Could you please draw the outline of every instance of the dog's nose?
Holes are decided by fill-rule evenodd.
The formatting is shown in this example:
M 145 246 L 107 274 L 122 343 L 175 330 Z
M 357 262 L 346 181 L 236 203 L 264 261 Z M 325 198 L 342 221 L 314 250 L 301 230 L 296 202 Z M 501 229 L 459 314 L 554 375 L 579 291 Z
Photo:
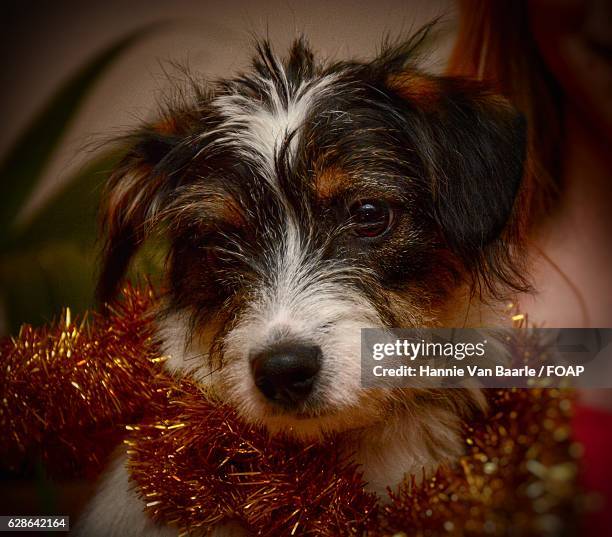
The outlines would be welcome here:
M 286 406 L 293 406 L 306 399 L 312 390 L 316 376 L 320 369 L 321 361 L 321 350 L 319 346 L 292 343 L 292 344 L 277 345 L 255 355 L 250 362 L 256 386 L 270 400 Z

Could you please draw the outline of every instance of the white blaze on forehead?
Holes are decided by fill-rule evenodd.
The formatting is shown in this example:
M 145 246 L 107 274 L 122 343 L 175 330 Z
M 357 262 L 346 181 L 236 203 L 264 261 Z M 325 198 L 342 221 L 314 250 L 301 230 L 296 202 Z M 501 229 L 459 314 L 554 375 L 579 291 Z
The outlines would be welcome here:
M 309 111 L 316 101 L 331 91 L 332 83 L 338 78 L 335 74 L 302 82 L 297 88 L 293 90 L 279 61 L 277 66 L 281 77 L 281 88 L 277 86 L 272 80 L 259 77 L 257 81 L 265 94 L 263 101 L 239 94 L 222 95 L 214 99 L 212 104 L 217 107 L 226 121 L 215 132 L 223 132 L 221 138 L 214 141 L 215 145 L 228 144 L 235 147 L 247 156 L 261 161 L 261 170 L 267 180 L 273 183 L 276 157 L 282 143 L 286 136 L 295 133 L 291 141 L 290 157 L 298 140 L 299 129 L 305 120 Z M 282 93 L 289 95 L 286 103 Z
M 246 348 L 253 352 L 287 339 L 317 342 L 323 347 L 330 325 L 349 327 L 379 326 L 381 321 L 373 306 L 362 294 L 357 292 L 352 285 L 360 276 L 358 269 L 322 260 L 316 249 L 311 248 L 306 237 L 301 234 L 298 227 L 289 219 L 282 238 L 269 262 L 267 283 L 261 287 L 258 294 L 248 306 L 237 329 L 230 334 L 229 340 L 238 336 L 246 339 L 237 347 Z

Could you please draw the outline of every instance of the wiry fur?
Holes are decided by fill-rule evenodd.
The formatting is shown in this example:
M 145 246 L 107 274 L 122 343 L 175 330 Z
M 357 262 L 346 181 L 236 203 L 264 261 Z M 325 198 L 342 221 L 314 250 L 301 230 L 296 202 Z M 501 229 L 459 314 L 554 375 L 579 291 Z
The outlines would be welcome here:
M 411 473 L 420 476 L 445 463 L 452 464 L 461 453 L 460 421 L 485 407 L 483 395 L 476 389 L 433 390 L 365 389 L 360 384 L 360 328 L 430 326 L 448 323 L 476 295 L 480 300 L 525 285 L 513 254 L 518 247 L 511 212 L 521 178 L 524 138 L 522 119 L 504 102 L 473 82 L 423 75 L 411 64 L 412 50 L 424 37 L 422 33 L 407 43 L 386 48 L 372 62 L 317 63 L 304 41 L 299 39 L 282 62 L 265 42 L 259 45 L 251 72 L 204 88 L 195 83 L 193 99 L 165 111 L 160 120 L 144 127 L 132 137 L 130 153 L 110 180 L 103 219 L 106 247 L 99 288 L 102 299 L 112 296 L 132 257 L 153 228 L 162 226 L 170 240 L 167 299 L 158 321 L 170 371 L 192 375 L 237 409 L 244 419 L 267 427 L 271 434 L 289 434 L 308 440 L 339 433 L 362 467 L 370 488 L 381 494 Z M 250 366 L 254 354 L 286 341 L 318 346 L 323 360 L 311 395 L 293 410 L 274 405 L 257 389 Z M 127 535 L 127 522 L 142 529 L 148 522 L 128 493 L 123 467 L 116 467 L 82 525 L 90 536 L 112 505 L 125 513 L 108 512 L 109 519 L 117 516 L 114 533 Z M 355 200 L 382 200 L 393 216 L 385 233 L 371 237 L 360 236 L 350 209 Z

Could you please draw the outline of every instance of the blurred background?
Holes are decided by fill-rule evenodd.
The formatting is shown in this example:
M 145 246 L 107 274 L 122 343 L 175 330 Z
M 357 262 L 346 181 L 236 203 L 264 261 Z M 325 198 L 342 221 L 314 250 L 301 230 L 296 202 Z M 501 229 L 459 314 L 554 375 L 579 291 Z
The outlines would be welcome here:
M 6 0 L 1 3 L 0 59 L 4 81 L 0 90 L 0 221 L 0 335 L 15 333 L 23 322 L 42 325 L 68 305 L 76 314 L 92 307 L 96 264 L 96 208 L 102 183 L 121 155 L 121 148 L 105 143 L 156 114 L 156 99 L 163 93 L 173 72 L 172 63 L 186 64 L 207 78 L 225 77 L 248 65 L 252 35 L 268 35 L 281 54 L 293 38 L 303 32 L 322 56 L 336 58 L 373 56 L 385 35 L 400 36 L 439 16 L 443 21 L 433 40 L 430 56 L 423 58 L 428 69 L 442 72 L 452 46 L 455 27 L 455 6 L 448 0 L 275 1 L 271 0 L 156 0 L 58 1 Z M 17 474 L 0 474 L 0 497 L 2 514 L 77 514 L 90 494 L 91 484 L 79 481 L 52 483 L 41 467 L 34 465 Z M 154 251 L 144 251 L 136 265 L 134 271 L 156 272 L 160 256 Z

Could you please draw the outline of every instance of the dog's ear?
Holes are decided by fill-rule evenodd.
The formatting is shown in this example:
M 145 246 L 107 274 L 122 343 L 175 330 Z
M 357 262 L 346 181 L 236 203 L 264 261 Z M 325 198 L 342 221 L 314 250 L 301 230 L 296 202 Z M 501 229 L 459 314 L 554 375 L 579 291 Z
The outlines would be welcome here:
M 144 128 L 127 138 L 130 148 L 124 158 L 108 180 L 100 211 L 101 233 L 105 240 L 102 255 L 102 259 L 97 288 L 97 296 L 100 301 L 107 301 L 114 296 L 133 256 L 157 223 L 160 214 L 180 178 L 181 155 L 184 138 L 166 124 L 156 124 Z
M 386 74 L 386 84 L 403 109 L 406 120 L 402 128 L 423 169 L 431 202 L 431 214 L 445 242 L 467 269 L 482 276 L 492 271 L 508 283 L 512 282 L 508 244 L 502 244 L 502 236 L 516 235 L 516 220 L 512 215 L 521 185 L 526 149 L 526 124 L 524 118 L 504 99 L 491 93 L 479 82 L 455 78 L 426 76 L 414 70 Z M 524 287 L 524 282 L 517 287 Z
M 524 118 L 503 99 L 488 93 L 478 84 L 454 79 L 438 79 L 438 96 L 429 90 L 425 97 L 426 102 L 419 105 L 419 120 L 425 124 L 413 138 L 417 144 L 417 150 L 430 181 L 434 216 L 449 246 L 467 261 L 481 252 L 483 248 L 499 238 L 511 218 L 523 174 L 526 144 L 526 126 Z

